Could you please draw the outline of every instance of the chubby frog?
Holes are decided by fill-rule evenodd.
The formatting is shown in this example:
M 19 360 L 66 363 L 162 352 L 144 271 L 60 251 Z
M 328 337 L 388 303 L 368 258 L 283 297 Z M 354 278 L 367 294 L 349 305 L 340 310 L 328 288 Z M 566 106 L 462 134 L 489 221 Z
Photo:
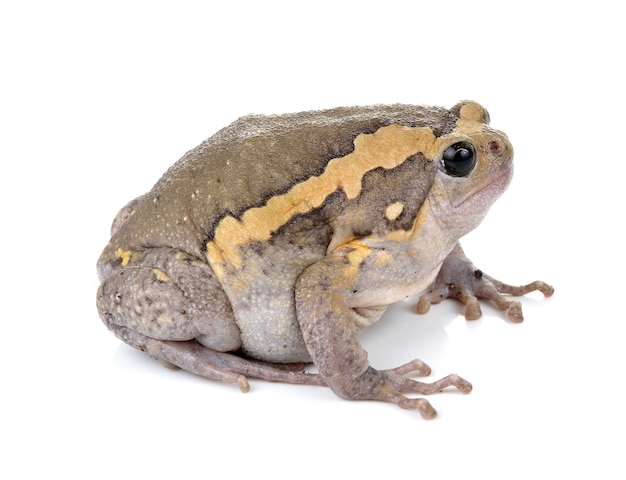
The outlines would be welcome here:
M 302 384 L 327 386 L 342 398 L 386 401 L 419 411 L 425 419 L 437 415 L 429 401 L 404 394 L 432 394 L 450 386 L 469 393 L 472 384 L 454 374 L 429 384 L 411 378 L 430 374 L 430 368 L 418 359 L 388 371 L 371 367 L 358 335 L 382 316 L 388 305 L 428 289 L 417 304 L 420 314 L 448 296 L 464 301 L 467 319 L 480 317 L 479 297 L 493 302 L 515 322 L 523 320 L 520 304 L 504 295 L 521 295 L 536 290 L 551 296 L 553 289 L 541 281 L 517 288 L 495 280 L 474 267 L 460 248 L 459 239 L 477 226 L 495 200 L 506 190 L 513 173 L 513 149 L 506 135 L 490 127 L 488 112 L 475 102 L 462 101 L 450 109 L 408 105 L 356 107 L 270 116 L 252 115 L 241 118 L 186 154 L 165 173 L 151 191 L 125 206 L 113 222 L 112 237 L 96 265 L 101 283 L 96 297 L 100 318 L 117 337 L 160 361 L 209 378 L 238 384 L 242 391 L 249 390 L 248 377 Z M 306 372 L 303 365 L 313 362 L 317 373 Z

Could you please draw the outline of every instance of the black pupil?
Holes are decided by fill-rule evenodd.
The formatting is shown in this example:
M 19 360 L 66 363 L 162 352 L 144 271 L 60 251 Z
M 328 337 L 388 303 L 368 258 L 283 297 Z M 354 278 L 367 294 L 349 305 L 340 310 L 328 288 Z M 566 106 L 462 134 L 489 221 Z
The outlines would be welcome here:
M 459 142 L 449 147 L 444 153 L 442 160 L 442 170 L 449 175 L 454 176 L 464 176 L 471 172 L 476 164 L 475 153 L 473 146 L 466 142 Z
M 457 162 L 463 162 L 470 158 L 472 154 L 469 150 L 463 148 L 456 151 L 455 154 L 454 160 Z

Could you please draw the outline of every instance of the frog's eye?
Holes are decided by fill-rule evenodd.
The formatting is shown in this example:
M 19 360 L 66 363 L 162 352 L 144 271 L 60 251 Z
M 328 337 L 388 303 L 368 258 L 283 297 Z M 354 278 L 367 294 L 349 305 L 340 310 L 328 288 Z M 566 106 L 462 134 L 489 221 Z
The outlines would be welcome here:
M 459 177 L 467 175 L 472 171 L 476 164 L 476 156 L 474 148 L 469 142 L 459 142 L 452 145 L 445 150 L 440 162 L 440 170 L 451 176 Z

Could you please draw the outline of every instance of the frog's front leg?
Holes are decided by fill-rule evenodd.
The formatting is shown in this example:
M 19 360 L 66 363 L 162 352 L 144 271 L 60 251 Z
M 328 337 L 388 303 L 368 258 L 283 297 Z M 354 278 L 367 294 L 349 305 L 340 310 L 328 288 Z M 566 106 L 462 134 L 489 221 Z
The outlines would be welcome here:
M 407 409 L 417 409 L 424 418 L 433 418 L 437 414 L 428 401 L 422 398 L 407 398 L 403 393 L 432 394 L 454 385 L 465 394 L 472 390 L 471 384 L 457 375 L 450 375 L 429 385 L 406 377 L 412 374 L 429 374 L 431 369 L 418 360 L 392 370 L 377 370 L 369 365 L 366 352 L 360 344 L 359 334 L 363 326 L 358 324 L 362 316 L 354 313 L 370 305 L 359 296 L 357 284 L 360 270 L 363 266 L 363 259 L 367 257 L 368 277 L 375 265 L 385 263 L 387 253 L 370 251 L 367 247 L 347 246 L 311 266 L 300 276 L 296 288 L 296 309 L 304 340 L 312 359 L 325 383 L 341 398 L 360 400 L 375 400 L 391 402 Z M 382 272 L 379 285 L 372 285 L 372 290 L 381 291 L 381 285 L 387 284 L 385 288 L 394 288 L 388 282 L 393 281 Z
M 429 292 L 420 297 L 417 308 L 418 313 L 426 313 L 429 309 L 431 304 L 436 304 L 447 298 L 456 298 L 465 304 L 465 316 L 467 320 L 474 320 L 480 318 L 482 314 L 478 299 L 484 299 L 492 301 L 500 310 L 507 311 L 508 317 L 511 321 L 518 323 L 524 321 L 520 302 L 508 300 L 505 295 L 521 296 L 534 291 L 540 291 L 547 297 L 552 295 L 554 290 L 551 286 L 541 281 L 535 281 L 529 284 L 520 286 L 514 286 L 503 283 L 485 274 L 481 270 L 477 269 L 465 255 L 458 242 L 455 247 L 445 260 Z

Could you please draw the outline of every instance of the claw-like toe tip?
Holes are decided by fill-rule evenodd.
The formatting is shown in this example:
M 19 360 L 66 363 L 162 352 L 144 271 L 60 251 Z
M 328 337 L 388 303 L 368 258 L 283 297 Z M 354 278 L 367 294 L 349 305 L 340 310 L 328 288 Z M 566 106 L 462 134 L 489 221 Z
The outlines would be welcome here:
M 237 383 L 242 393 L 248 393 L 250 389 L 250 386 L 248 380 L 243 376 L 239 376 L 238 380 L 237 378 Z
M 421 398 L 411 399 L 404 397 L 401 401 L 397 402 L 400 407 L 404 409 L 413 410 L 417 410 L 423 418 L 429 420 L 435 418 L 437 414 L 436 410 L 432 406 L 428 400 Z
M 447 377 L 448 384 L 456 387 L 461 393 L 466 394 L 470 393 L 473 387 L 472 384 L 463 378 L 456 374 L 452 374 Z
M 461 393 L 465 394 L 469 394 L 473 389 L 473 387 L 471 383 L 465 380 L 461 379 L 462 380 L 459 385 L 458 388 Z
M 465 312 L 464 312 L 466 320 L 471 321 L 480 319 L 482 315 L 482 312 L 478 301 L 474 299 L 474 301 L 469 300 L 465 307 Z
M 418 301 L 417 307 L 416 309 L 418 314 L 424 314 L 428 312 L 430 308 L 430 304 L 431 302 L 424 296 L 422 296 Z
M 418 410 L 423 419 L 427 420 L 431 420 L 437 417 L 437 412 L 427 400 L 423 399 L 418 399 Z
M 410 373 L 411 374 L 416 376 L 423 377 L 429 376 L 432 372 L 431 367 L 420 359 L 415 359 L 408 363 L 412 369 Z
M 510 320 L 515 323 L 520 323 L 524 321 L 521 304 L 518 302 L 510 302 L 510 303 L 507 309 L 507 315 Z

